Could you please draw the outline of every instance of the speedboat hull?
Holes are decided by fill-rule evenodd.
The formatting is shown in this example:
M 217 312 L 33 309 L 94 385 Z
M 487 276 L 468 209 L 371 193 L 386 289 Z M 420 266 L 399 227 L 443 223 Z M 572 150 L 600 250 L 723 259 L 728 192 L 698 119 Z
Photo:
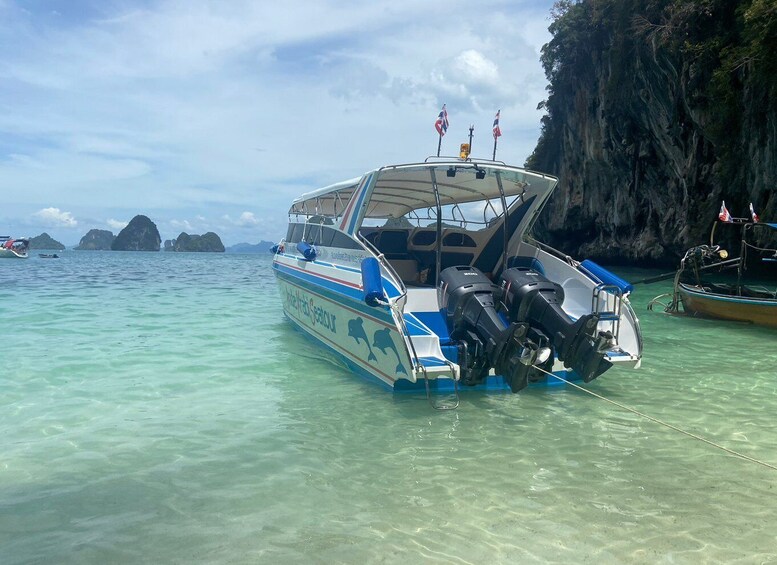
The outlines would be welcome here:
M 24 259 L 28 258 L 28 252 L 18 252 L 12 249 L 0 249 L 0 259 Z
M 11 259 L 24 259 L 28 258 L 29 240 L 26 238 L 17 238 L 15 239 L 9 236 L 0 236 L 0 259 L 4 258 Z
M 273 266 L 283 304 L 284 313 L 298 328 L 342 358 L 351 369 L 384 385 L 393 388 L 399 378 L 411 379 L 413 374 L 411 362 L 403 342 L 403 338 L 390 312 L 367 306 L 361 298 L 360 274 L 352 269 L 336 268 L 325 263 L 312 263 L 299 259 L 293 254 L 276 254 Z

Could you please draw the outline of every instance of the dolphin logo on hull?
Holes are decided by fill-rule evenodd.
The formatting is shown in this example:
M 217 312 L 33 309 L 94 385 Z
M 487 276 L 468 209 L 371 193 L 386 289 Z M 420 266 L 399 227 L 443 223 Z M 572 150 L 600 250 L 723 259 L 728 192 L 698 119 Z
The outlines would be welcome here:
M 384 355 L 387 355 L 387 348 L 393 351 L 398 363 L 396 367 L 396 372 L 407 374 L 407 372 L 402 363 L 398 352 L 391 335 L 391 331 L 388 327 L 383 329 L 375 331 L 374 334 L 373 346 L 381 350 Z
M 367 346 L 369 353 L 367 361 L 378 361 L 373 351 L 363 326 L 363 319 L 360 317 L 348 321 L 348 335 L 354 338 L 358 344 L 362 339 Z

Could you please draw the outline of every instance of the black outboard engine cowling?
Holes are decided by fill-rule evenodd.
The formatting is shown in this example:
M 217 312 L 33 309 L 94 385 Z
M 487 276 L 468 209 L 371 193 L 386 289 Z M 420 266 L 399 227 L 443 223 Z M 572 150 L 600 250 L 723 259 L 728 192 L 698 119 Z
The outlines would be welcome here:
M 500 282 L 504 293 L 503 304 L 510 321 L 517 322 L 528 321 L 531 326 L 549 337 L 559 359 L 564 362 L 565 367 L 575 370 L 588 383 L 612 366 L 609 361 L 605 360 L 603 354 L 614 342 L 611 332 L 598 332 L 599 315 L 595 313 L 587 314 L 574 321 L 570 318 L 562 308 L 564 297 L 563 288 L 539 273 L 531 270 L 515 268 L 506 270 L 502 275 Z
M 565 296 L 562 288 L 535 271 L 516 269 L 506 270 L 501 279 L 501 287 L 493 284 L 484 274 L 474 267 L 456 266 L 441 271 L 438 289 L 438 302 L 453 340 L 459 342 L 459 363 L 462 383 L 473 386 L 484 381 L 492 368 L 504 378 L 514 392 L 522 390 L 532 378 L 543 376 L 534 366 L 550 372 L 553 362 L 553 348 L 567 368 L 573 368 L 587 383 L 611 366 L 602 356 L 613 339 L 610 333 L 597 332 L 598 314 L 589 314 L 573 322 L 561 308 Z
M 459 351 L 460 364 L 463 384 L 476 385 L 484 380 L 493 364 L 492 359 L 495 350 L 504 338 L 503 334 L 508 325 L 498 314 L 496 296 L 501 293 L 500 288 L 492 283 L 484 274 L 474 267 L 462 266 L 454 266 L 442 271 L 438 288 L 438 303 L 442 312 L 445 316 L 451 338 L 460 342 Z
M 540 362 L 551 362 L 549 349 L 543 353 L 538 345 L 527 338 L 533 331 L 528 323 L 512 323 L 499 313 L 502 290 L 474 267 L 458 266 L 442 270 L 438 292 L 438 303 L 445 317 L 452 339 L 459 342 L 459 362 L 462 382 L 467 385 L 475 385 L 484 381 L 492 368 L 504 377 L 515 393 L 527 385 L 533 364 L 541 357 Z

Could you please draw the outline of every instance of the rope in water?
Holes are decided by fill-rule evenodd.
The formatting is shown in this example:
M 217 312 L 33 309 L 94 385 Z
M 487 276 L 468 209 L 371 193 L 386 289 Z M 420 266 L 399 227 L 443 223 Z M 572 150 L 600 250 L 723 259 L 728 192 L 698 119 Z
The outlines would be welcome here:
M 535 365 L 533 367 L 544 373 L 588 394 L 612 404 L 622 409 L 633 413 L 639 416 L 700 441 L 719 449 L 729 454 L 757 464 L 773 470 L 777 471 L 777 466 L 765 462 L 746 455 L 725 447 L 712 441 L 693 433 L 682 429 L 654 417 L 650 416 L 630 407 L 616 401 L 607 398 L 560 377 Z

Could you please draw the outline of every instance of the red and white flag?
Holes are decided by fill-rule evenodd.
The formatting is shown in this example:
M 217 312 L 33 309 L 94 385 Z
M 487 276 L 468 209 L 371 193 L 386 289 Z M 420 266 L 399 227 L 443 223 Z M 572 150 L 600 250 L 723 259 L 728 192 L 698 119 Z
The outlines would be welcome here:
M 449 126 L 448 115 L 445 103 L 443 104 L 442 109 L 438 116 L 437 120 L 435 122 L 435 127 L 441 137 L 445 135 Z
M 501 110 L 498 110 L 497 112 L 494 120 L 492 129 L 493 135 L 495 139 L 502 135 L 501 130 L 499 124 L 500 114 Z
M 725 222 L 733 222 L 732 217 L 725 205 L 725 201 L 722 201 L 722 204 L 719 215 L 719 220 Z
M 754 223 L 758 223 L 759 222 L 759 218 L 755 211 L 752 203 L 750 203 L 749 206 L 751 216 Z

